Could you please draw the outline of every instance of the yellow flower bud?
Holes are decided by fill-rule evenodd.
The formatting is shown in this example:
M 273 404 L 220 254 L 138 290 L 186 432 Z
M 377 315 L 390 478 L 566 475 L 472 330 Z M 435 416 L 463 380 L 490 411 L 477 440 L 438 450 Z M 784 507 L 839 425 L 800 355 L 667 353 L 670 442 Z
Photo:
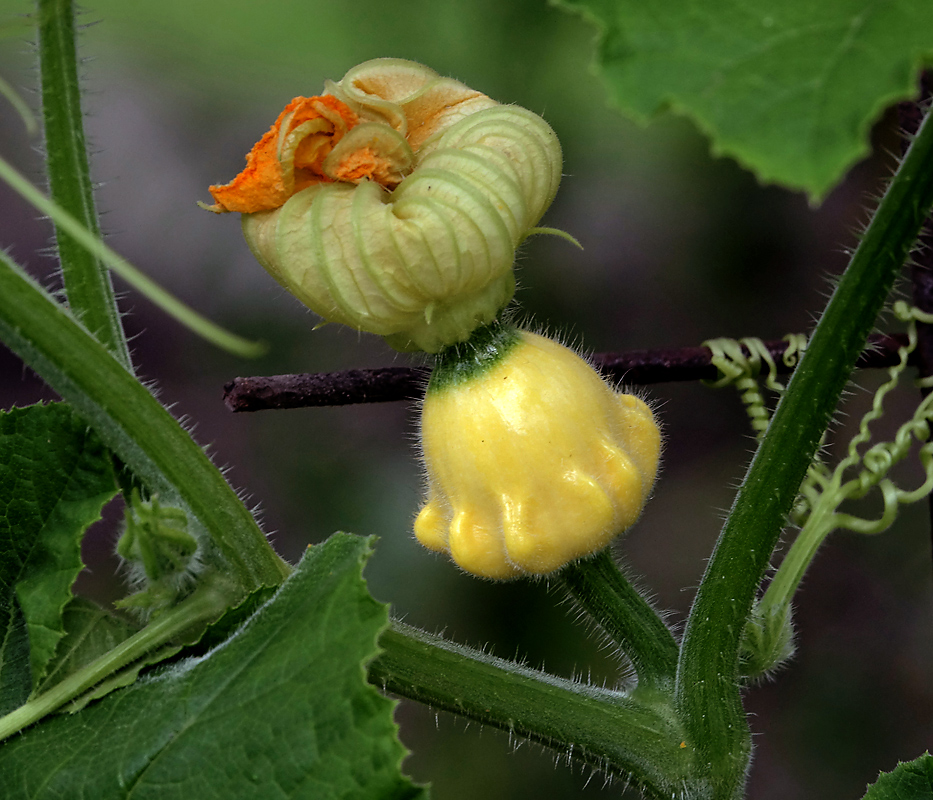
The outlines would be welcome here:
M 526 574 L 545 574 L 601 549 L 637 520 L 653 486 L 662 446 L 659 429 L 648 406 L 636 396 L 614 391 L 587 362 L 569 349 L 543 336 L 507 328 L 488 328 L 477 332 L 469 343 L 442 352 L 422 407 L 421 435 L 427 478 L 427 500 L 413 525 L 417 539 L 427 548 L 448 553 L 463 570 L 486 578 L 507 579 Z
M 248 157 L 247 168 L 231 184 L 210 187 L 216 201 L 211 211 L 241 211 L 245 238 L 258 261 L 280 283 L 323 318 L 384 336 L 397 349 L 435 352 L 468 338 L 473 329 L 491 322 L 514 295 L 513 261 L 516 247 L 541 218 L 557 191 L 563 162 L 555 133 L 540 117 L 520 107 L 499 104 L 479 92 L 416 63 L 395 59 L 377 59 L 352 68 L 339 83 L 327 83 L 325 96 L 294 99 Z

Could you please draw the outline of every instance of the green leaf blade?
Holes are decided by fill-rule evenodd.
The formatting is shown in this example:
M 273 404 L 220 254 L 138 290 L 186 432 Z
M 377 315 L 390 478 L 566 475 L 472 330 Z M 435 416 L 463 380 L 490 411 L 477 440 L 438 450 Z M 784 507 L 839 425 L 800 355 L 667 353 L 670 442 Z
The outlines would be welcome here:
M 902 762 L 891 772 L 881 774 L 875 784 L 872 785 L 864 796 L 863 800 L 933 800 L 933 757 L 928 752 L 910 762 Z
M 185 661 L 159 675 L 114 694 L 74 716 L 51 718 L 0 747 L 0 770 L 7 786 L 18 787 L 8 798 L 73 797 L 78 786 L 85 796 L 99 798 L 275 798 L 421 798 L 424 792 L 401 775 L 398 765 L 406 752 L 397 739 L 392 714 L 393 703 L 365 682 L 364 665 L 378 653 L 376 639 L 388 624 L 387 608 L 370 597 L 360 574 L 369 546 L 367 540 L 339 533 L 323 544 L 309 550 L 291 578 L 233 637 L 203 658 Z
M 3 595 L 0 599 L 0 674 L 0 717 L 23 705 L 29 697 L 32 687 L 32 674 L 29 649 L 29 639 L 25 619 L 15 593 L 9 593 L 3 588 Z
M 61 615 L 71 596 L 71 586 L 83 566 L 80 556 L 81 537 L 89 525 L 99 519 L 103 507 L 117 492 L 110 456 L 98 438 L 74 412 L 62 403 L 14 410 L 0 415 L 0 593 L 0 609 L 13 609 L 13 594 L 23 614 L 28 634 L 33 687 L 39 684 L 64 632 Z
M 890 104 L 916 95 L 916 74 L 933 56 L 933 5 L 907 0 L 882 4 L 867 0 L 836 0 L 818 4 L 797 0 L 777 4 L 761 1 L 739 5 L 708 0 L 659 8 L 634 0 L 559 0 L 558 5 L 583 14 L 601 30 L 596 61 L 615 103 L 625 114 L 645 122 L 667 106 L 691 118 L 710 139 L 713 153 L 733 157 L 761 180 L 808 192 L 814 200 L 823 198 L 851 165 L 869 153 L 869 127 Z

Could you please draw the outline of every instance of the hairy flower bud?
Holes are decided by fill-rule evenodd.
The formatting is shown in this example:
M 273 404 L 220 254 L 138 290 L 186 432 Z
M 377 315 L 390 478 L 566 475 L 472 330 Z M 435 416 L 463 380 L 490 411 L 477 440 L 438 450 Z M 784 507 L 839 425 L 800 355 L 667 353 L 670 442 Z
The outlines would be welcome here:
M 492 321 L 514 294 L 513 262 L 516 248 L 545 212 L 558 189 L 562 160 L 555 132 L 538 116 L 517 106 L 502 105 L 460 83 L 413 62 L 379 58 L 351 69 L 339 83 L 327 83 L 325 96 L 293 99 L 248 157 L 247 167 L 231 184 L 211 187 L 216 211 L 241 211 L 245 238 L 258 261 L 280 283 L 323 318 L 384 336 L 397 349 L 436 352 L 448 345 L 466 340 L 474 329 Z
M 487 328 L 477 332 L 469 343 L 443 352 L 423 403 L 421 431 L 427 478 L 427 500 L 413 525 L 418 540 L 429 549 L 447 552 L 462 569 L 485 578 L 507 579 L 526 574 L 545 574 L 599 550 L 636 521 L 654 484 L 662 439 L 649 407 L 636 396 L 614 391 L 589 364 L 571 350 L 543 336 L 507 328 Z

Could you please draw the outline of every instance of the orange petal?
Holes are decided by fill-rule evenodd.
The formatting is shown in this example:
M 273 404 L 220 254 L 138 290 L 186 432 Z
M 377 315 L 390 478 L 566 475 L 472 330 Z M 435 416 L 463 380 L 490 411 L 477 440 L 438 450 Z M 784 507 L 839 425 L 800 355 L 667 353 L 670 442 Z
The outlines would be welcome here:
M 274 124 L 248 154 L 246 167 L 234 180 L 225 185 L 216 185 L 208 187 L 217 204 L 210 209 L 219 212 L 232 211 L 247 213 L 270 210 L 280 207 L 297 191 L 313 183 L 329 179 L 324 176 L 320 168 L 323 161 L 332 148 L 348 130 L 357 124 L 359 117 L 345 104 L 331 95 L 310 98 L 298 97 L 293 99 L 280 114 Z M 326 122 L 322 129 L 296 145 L 293 154 L 286 160 L 293 163 L 289 170 L 283 170 L 283 155 L 281 148 L 287 134 L 305 122 L 319 119 Z
M 335 171 L 335 176 L 339 181 L 358 182 L 366 178 L 370 178 L 378 171 L 386 171 L 385 160 L 381 158 L 370 148 L 366 147 L 351 154 L 339 164 Z
M 404 136 L 386 124 L 362 122 L 351 130 L 339 143 L 335 144 L 321 165 L 321 172 L 333 180 L 355 183 L 370 179 L 389 189 L 393 189 L 410 173 L 414 163 L 414 156 Z

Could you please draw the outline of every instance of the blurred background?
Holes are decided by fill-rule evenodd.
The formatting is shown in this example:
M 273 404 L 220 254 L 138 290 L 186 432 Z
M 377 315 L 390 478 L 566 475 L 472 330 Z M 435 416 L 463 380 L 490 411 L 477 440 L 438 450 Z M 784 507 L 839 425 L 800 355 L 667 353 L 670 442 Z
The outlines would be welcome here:
M 776 338 L 810 328 L 881 185 L 899 148 L 893 115 L 878 122 L 875 152 L 817 209 L 798 194 L 760 185 L 732 162 L 711 158 L 707 143 L 688 122 L 667 113 L 642 129 L 606 106 L 604 90 L 590 69 L 594 29 L 538 0 L 358 1 L 354 5 L 305 0 L 162 0 L 158 4 L 88 0 L 79 41 L 93 174 L 107 243 L 185 301 L 227 327 L 272 344 L 268 356 L 250 363 L 203 344 L 131 292 L 121 298 L 139 371 L 229 471 L 228 478 L 256 504 L 278 550 L 291 560 L 336 529 L 380 537 L 366 573 L 373 593 L 406 622 L 565 675 L 612 684 L 618 677 L 614 663 L 584 635 L 546 581 L 497 584 L 475 580 L 417 545 L 410 530 L 422 491 L 415 442 L 418 409 L 401 404 L 232 414 L 222 404 L 222 384 L 236 376 L 412 364 L 376 338 L 333 326 L 313 331 L 316 319 L 274 283 L 248 254 L 235 214 L 219 217 L 196 208 L 210 184 L 227 182 L 241 169 L 244 155 L 292 96 L 315 94 L 358 62 L 383 55 L 414 59 L 503 101 L 520 104 L 546 117 L 561 139 L 565 158 L 563 186 L 543 224 L 565 229 L 581 240 L 584 252 L 550 236 L 532 239 L 520 254 L 518 303 L 535 323 L 592 352 L 697 344 L 716 336 Z M 928 513 L 925 506 L 907 509 L 893 530 L 872 539 L 840 534 L 830 540 L 808 575 L 797 606 L 799 656 L 775 680 L 746 694 L 756 746 L 748 796 L 755 799 L 857 798 L 881 770 L 918 756 L 933 743 L 933 617 Z M 670 383 L 647 388 L 667 433 L 663 473 L 641 521 L 617 547 L 617 553 L 675 625 L 681 624 L 754 445 L 735 391 Z M 405 767 L 416 780 L 431 782 L 437 799 L 617 797 L 624 788 L 531 744 L 517 748 L 507 735 L 405 702 L 396 711 L 403 741 L 413 752 Z M 0 245 L 49 287 L 56 287 L 49 224 L 0 185 Z M 1 21 L 0 72 L 38 111 L 37 76 L 26 0 L 6 0 Z M 111 553 L 122 510 L 115 504 L 88 538 L 81 590 L 104 603 L 122 594 Z M 30 138 L 8 104 L 0 100 L 0 152 L 43 187 L 40 139 Z M 26 404 L 52 395 L 10 354 L 0 348 L 0 405 Z M 860 374 L 836 427 L 849 434 L 880 377 Z M 915 397 L 908 387 L 892 405 L 893 419 L 907 414 Z

